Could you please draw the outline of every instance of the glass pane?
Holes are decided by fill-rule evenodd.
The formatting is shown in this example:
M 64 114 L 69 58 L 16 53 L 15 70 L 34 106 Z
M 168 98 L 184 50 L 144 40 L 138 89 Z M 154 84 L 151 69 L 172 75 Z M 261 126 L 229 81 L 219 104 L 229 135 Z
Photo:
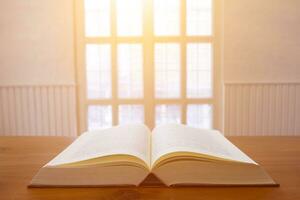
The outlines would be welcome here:
M 187 14 L 187 28 L 186 26 L 187 35 L 211 35 L 212 33 L 212 0 L 187 0 L 186 12 Z
M 119 108 L 119 124 L 125 124 L 140 123 L 144 123 L 144 109 L 143 105 L 120 105 Z
M 120 98 L 143 98 L 143 65 L 142 44 L 119 44 L 118 47 L 118 93 Z
M 156 110 L 155 119 L 156 125 L 164 124 L 169 123 L 181 123 L 181 107 L 178 105 L 156 105 L 156 107 L 155 112 Z
M 110 45 L 101 45 L 89 44 L 87 45 L 86 46 L 86 68 L 87 90 L 87 95 L 89 99 L 106 98 L 110 98 L 111 96 L 111 62 L 110 49 Z
M 112 107 L 110 106 L 89 106 L 88 109 L 88 130 L 94 130 L 99 129 L 108 128 L 112 126 Z
M 206 98 L 212 96 L 212 63 L 212 53 L 211 44 L 203 43 L 195 43 L 193 44 L 188 44 L 187 47 L 187 97 L 192 98 Z
M 212 127 L 212 107 L 213 106 L 204 104 L 205 105 L 188 105 L 187 108 L 187 125 L 198 128 L 211 129 Z
M 154 0 L 154 29 L 155 35 L 179 35 L 180 31 L 180 1 L 178 0 Z
M 86 0 L 84 1 L 85 11 L 85 34 L 87 37 L 104 36 L 109 36 L 110 34 L 110 0 Z
M 142 35 L 142 30 L 143 10 L 143 1 L 141 0 L 117 0 L 117 32 L 119 36 L 135 36 Z
M 158 98 L 180 98 L 180 49 L 179 44 L 173 44 L 155 44 L 155 96 Z

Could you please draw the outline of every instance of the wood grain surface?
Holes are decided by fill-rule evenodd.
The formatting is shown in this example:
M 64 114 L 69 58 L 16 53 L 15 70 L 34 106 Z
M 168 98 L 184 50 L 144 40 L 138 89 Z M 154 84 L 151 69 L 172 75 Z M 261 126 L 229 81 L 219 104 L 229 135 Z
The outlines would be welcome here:
M 16 200 L 31 199 L 53 199 L 57 200 L 62 199 L 70 199 L 74 200 L 79 199 L 134 199 L 203 199 L 207 200 L 216 199 L 237 199 L 241 200 L 264 199 L 280 200 L 291 199 L 300 199 L 300 137 L 228 137 L 232 142 L 267 170 L 270 175 L 280 184 L 280 187 L 190 187 L 170 188 L 162 186 L 160 187 L 149 187 L 147 184 L 141 187 L 113 188 L 26 188 L 31 179 L 39 169 L 74 140 L 74 138 L 62 137 L 0 137 L 0 200 L 12 199 Z

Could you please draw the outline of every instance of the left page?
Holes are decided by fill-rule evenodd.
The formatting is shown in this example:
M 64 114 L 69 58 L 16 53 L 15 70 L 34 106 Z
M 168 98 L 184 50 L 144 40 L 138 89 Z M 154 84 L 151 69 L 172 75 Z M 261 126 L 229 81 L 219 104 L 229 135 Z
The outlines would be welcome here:
M 85 132 L 80 136 L 69 146 L 62 152 L 47 164 L 47 166 L 55 166 L 78 162 L 102 157 L 122 155 L 127 155 L 136 157 L 144 162 L 148 166 L 150 166 L 150 131 L 145 125 L 141 124 L 136 124 L 132 125 L 122 125 L 111 128 L 100 130 Z

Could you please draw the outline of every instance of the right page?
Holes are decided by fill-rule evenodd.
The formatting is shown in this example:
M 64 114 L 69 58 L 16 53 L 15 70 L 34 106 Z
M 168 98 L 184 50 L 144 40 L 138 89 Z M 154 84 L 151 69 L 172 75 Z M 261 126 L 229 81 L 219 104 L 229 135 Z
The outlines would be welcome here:
M 211 157 L 234 161 L 256 164 L 256 163 L 225 138 L 219 131 L 214 130 L 210 130 L 198 129 L 179 124 L 167 124 L 155 128 L 152 133 L 152 147 L 151 166 L 153 167 L 156 162 L 162 157 L 169 154 L 177 152 L 189 152 L 203 154 L 207 155 Z

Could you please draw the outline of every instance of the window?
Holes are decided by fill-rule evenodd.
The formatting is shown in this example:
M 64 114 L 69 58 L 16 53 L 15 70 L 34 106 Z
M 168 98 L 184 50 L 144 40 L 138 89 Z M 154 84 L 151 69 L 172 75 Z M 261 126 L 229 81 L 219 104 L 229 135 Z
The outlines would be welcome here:
M 157 125 L 167 123 L 182 123 L 201 128 L 210 128 L 214 126 L 216 98 L 215 86 L 217 81 L 214 76 L 216 68 L 214 63 L 215 58 L 214 11 L 214 0 L 81 0 L 76 7 L 77 13 L 77 56 L 79 87 L 80 131 L 106 128 L 116 124 L 145 123 L 151 128 Z

